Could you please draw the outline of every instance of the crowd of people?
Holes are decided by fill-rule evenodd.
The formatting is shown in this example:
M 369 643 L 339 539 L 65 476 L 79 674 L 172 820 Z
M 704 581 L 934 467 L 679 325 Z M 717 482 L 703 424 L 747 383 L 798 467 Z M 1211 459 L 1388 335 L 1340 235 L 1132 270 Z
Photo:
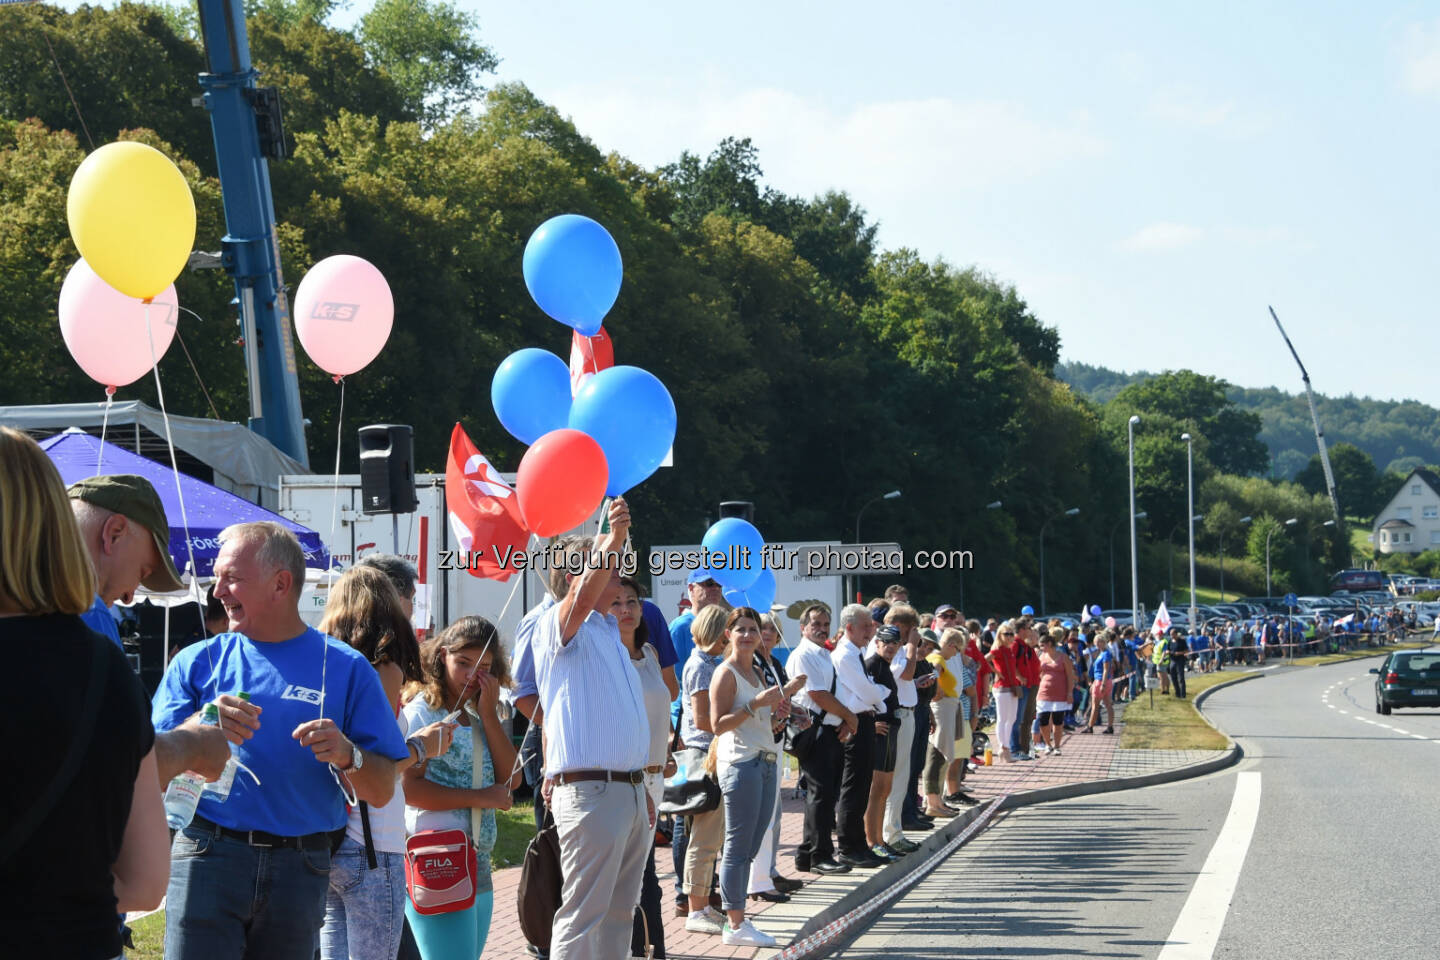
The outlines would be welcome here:
M 1032 610 L 982 623 L 947 603 L 922 613 L 899 585 L 867 604 L 805 606 L 794 643 L 774 614 L 728 604 L 708 570 L 691 574 L 680 614 L 670 621 L 621 570 L 632 518 L 622 498 L 611 502 L 606 533 L 553 540 L 547 596 L 523 617 L 512 643 L 484 616 L 463 616 L 423 642 L 412 627 L 416 571 L 400 557 L 368 556 L 336 579 L 318 630 L 299 616 L 304 554 L 292 533 L 276 523 L 242 523 L 223 532 L 211 598 L 225 617 L 217 635 L 176 652 L 150 705 L 120 648 L 107 607 L 147 589 L 180 589 L 162 504 L 147 482 L 135 476 L 100 476 L 65 489 L 46 455 L 21 432 L 0 429 L 0 630 L 26 667 L 6 672 L 5 688 L 31 736 L 12 730 L 33 787 L 8 794 L 0 870 L 12 897 L 11 941 L 19 952 L 110 959 L 123 953 L 123 913 L 165 904 L 165 957 L 182 960 L 223 957 L 475 960 L 484 949 L 495 908 L 489 870 L 499 811 L 509 808 L 522 779 L 533 786 L 536 830 L 554 825 L 562 888 L 548 943 L 530 952 L 562 960 L 666 954 L 656 841 L 667 834 L 674 872 L 673 909 L 686 928 L 740 947 L 775 945 L 748 915 L 750 903 L 785 901 L 805 880 L 786 875 L 779 858 L 780 781 L 791 754 L 805 795 L 802 838 L 789 865 L 797 875 L 875 870 L 916 852 L 918 836 L 977 802 L 966 781 L 988 760 L 1014 764 L 1062 754 L 1069 735 L 1115 733 L 1116 702 L 1135 697 L 1148 674 L 1182 698 L 1187 674 L 1256 659 L 1294 639 L 1275 621 L 1139 636 L 1128 626 L 1036 620 Z M 703 769 L 720 799 L 659 824 L 667 786 Z M 467 895 L 436 899 L 415 857 L 458 849 Z M 182 774 L 227 787 L 202 793 L 191 819 L 168 832 L 161 793 Z M 529 721 L 517 750 L 502 702 Z M 451 835 L 456 847 L 419 846 Z

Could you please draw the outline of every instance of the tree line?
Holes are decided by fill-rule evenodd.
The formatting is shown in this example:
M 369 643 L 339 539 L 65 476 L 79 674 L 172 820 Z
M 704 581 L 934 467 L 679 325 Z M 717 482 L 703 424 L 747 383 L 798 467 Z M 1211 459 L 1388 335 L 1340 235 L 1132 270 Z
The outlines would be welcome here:
M 314 261 L 341 251 L 365 256 L 386 274 L 396 297 L 396 328 L 378 361 L 348 381 L 341 469 L 356 469 L 354 426 L 371 421 L 414 424 L 418 468 L 442 471 L 450 427 L 456 419 L 501 469 L 514 469 L 522 452 L 489 410 L 489 378 L 512 350 L 539 345 L 568 356 L 568 333 L 531 304 L 520 273 L 523 245 L 535 227 L 555 213 L 581 212 L 607 225 L 625 255 L 625 284 L 608 324 L 619 361 L 647 367 L 669 386 L 680 416 L 674 463 L 633 492 L 637 546 L 698 542 L 722 499 L 754 500 L 759 528 L 772 540 L 850 540 L 859 507 L 891 488 L 904 494 L 867 512 L 864 539 L 899 541 L 910 549 L 973 550 L 974 570 L 915 572 L 906 578 L 918 599 L 964 603 L 978 613 L 1037 603 L 1039 530 L 1074 506 L 1082 513 L 1047 526 L 1045 583 L 1052 608 L 1108 601 L 1112 553 L 1125 570 L 1125 539 L 1110 536 L 1126 518 L 1126 419 L 1139 411 L 1140 509 L 1148 511 L 1141 589 L 1148 605 L 1168 583 L 1168 547 L 1185 515 L 1185 431 L 1195 436 L 1200 501 L 1282 521 L 1297 510 L 1318 519 L 1327 507 L 1300 485 L 1257 480 L 1268 464 L 1259 417 L 1241 408 L 1224 382 L 1188 372 L 1124 389 L 1100 405 L 1056 378 L 1061 334 L 1032 313 L 1019 291 L 995 277 L 908 249 L 880 250 L 874 221 L 847 193 L 797 197 L 766 187 L 757 150 L 741 136 L 652 170 L 604 149 L 521 84 L 484 86 L 497 60 L 470 16 L 439 0 L 379 0 L 352 31 L 331 25 L 325 0 L 266 0 L 250 5 L 249 38 L 262 83 L 280 88 L 293 156 L 270 165 L 284 275 L 292 287 Z M 65 188 L 91 143 L 138 138 L 177 161 L 197 199 L 199 249 L 217 250 L 225 228 L 207 114 L 191 104 L 205 59 L 188 8 L 125 3 L 113 8 L 0 7 L 0 367 L 0 403 L 100 400 L 102 392 L 69 361 L 54 319 L 59 286 L 76 255 L 65 225 Z M 196 312 L 160 366 L 171 411 L 243 421 L 248 397 L 229 279 L 213 270 L 179 278 L 180 303 Z M 312 462 L 332 463 L 339 393 L 328 377 L 301 358 L 300 383 Z M 1320 582 L 1343 548 L 1308 528 L 1279 537 L 1276 567 L 1287 585 Z M 1247 553 L 1260 525 L 1231 530 L 1223 507 L 1200 533 Z M 155 402 L 148 381 L 121 395 Z

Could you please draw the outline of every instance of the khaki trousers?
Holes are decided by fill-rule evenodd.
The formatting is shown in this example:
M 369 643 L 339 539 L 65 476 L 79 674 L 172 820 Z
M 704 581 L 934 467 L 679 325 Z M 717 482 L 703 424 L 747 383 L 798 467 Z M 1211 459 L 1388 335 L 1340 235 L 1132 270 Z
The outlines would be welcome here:
M 562 900 L 552 928 L 551 960 L 621 960 L 629 955 L 632 930 L 644 869 L 653 841 L 647 810 L 646 785 L 614 782 L 582 782 L 554 787 L 550 808 L 558 831 L 563 877 Z

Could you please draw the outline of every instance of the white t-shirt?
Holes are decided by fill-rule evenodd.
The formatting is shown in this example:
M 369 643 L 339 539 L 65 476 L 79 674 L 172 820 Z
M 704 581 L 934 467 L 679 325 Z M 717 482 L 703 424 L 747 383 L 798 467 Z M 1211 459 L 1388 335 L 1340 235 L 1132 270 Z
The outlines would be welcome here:
M 390 801 L 382 807 L 369 806 L 369 816 L 374 847 L 377 852 L 390 853 L 404 853 L 406 837 L 404 793 L 399 783 L 398 774 L 394 793 Z M 364 837 L 359 804 L 350 809 L 346 829 L 346 836 L 364 846 Z M 405 726 L 397 716 L 397 725 L 402 735 L 405 735 Z

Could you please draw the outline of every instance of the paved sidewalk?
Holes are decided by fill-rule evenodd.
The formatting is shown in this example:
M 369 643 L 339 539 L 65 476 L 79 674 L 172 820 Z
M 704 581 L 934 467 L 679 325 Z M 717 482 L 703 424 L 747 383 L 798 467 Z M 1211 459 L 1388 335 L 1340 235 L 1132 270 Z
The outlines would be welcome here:
M 1177 768 L 1221 755 L 1225 751 L 1119 750 L 1118 745 L 1123 727 L 1123 705 L 1119 705 L 1120 718 L 1114 734 L 1068 734 L 1058 755 L 1042 755 L 1036 760 L 990 765 L 969 774 L 965 786 L 975 797 L 984 798 L 1066 784 L 1132 776 Z M 840 876 L 823 877 L 794 870 L 793 853 L 802 833 L 803 803 L 795 795 L 794 780 L 788 777 L 782 785 L 782 814 L 779 868 L 784 875 L 807 881 L 806 886 L 785 905 L 751 901 L 747 911 L 758 927 L 776 937 L 782 946 L 795 936 L 806 921 L 872 876 L 874 871 L 854 871 Z M 666 908 L 666 945 L 669 958 L 702 957 L 755 957 L 756 949 L 723 946 L 719 937 L 686 932 L 683 920 L 673 916 L 674 874 L 669 847 L 656 850 L 656 864 Z M 494 873 L 495 911 L 483 960 L 513 960 L 526 957 L 525 942 L 519 931 L 515 899 L 520 870 L 513 868 Z M 909 834 L 914 841 L 927 834 Z

